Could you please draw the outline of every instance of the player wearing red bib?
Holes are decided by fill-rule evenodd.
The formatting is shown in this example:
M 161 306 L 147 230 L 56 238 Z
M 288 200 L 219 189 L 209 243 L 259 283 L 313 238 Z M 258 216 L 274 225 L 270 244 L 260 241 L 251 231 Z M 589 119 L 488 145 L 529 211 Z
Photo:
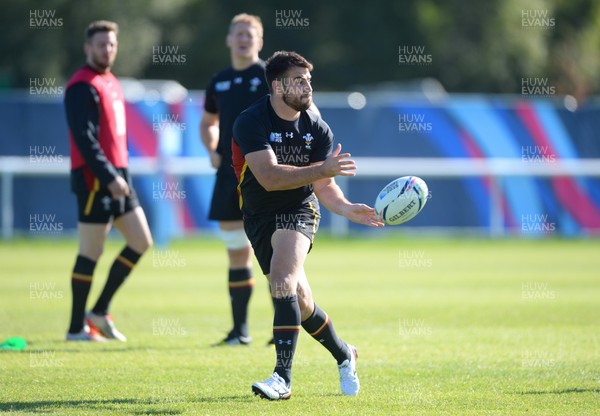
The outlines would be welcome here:
M 103 341 L 108 338 L 126 341 L 125 336 L 117 330 L 108 311 L 111 300 L 142 255 L 152 244 L 152 239 L 144 212 L 140 206 L 128 172 L 128 157 L 124 100 L 119 82 L 111 72 L 117 53 L 117 41 L 118 27 L 116 23 L 107 21 L 91 22 L 85 32 L 84 50 L 86 57 L 86 65 L 79 69 L 68 82 L 64 101 L 71 147 L 71 188 L 77 197 L 79 249 L 71 279 L 72 297 L 71 321 L 66 339 L 70 341 Z M 95 305 L 89 313 L 84 313 L 96 263 L 102 253 L 105 239 L 113 224 L 125 238 L 126 246 L 115 259 L 102 292 Z

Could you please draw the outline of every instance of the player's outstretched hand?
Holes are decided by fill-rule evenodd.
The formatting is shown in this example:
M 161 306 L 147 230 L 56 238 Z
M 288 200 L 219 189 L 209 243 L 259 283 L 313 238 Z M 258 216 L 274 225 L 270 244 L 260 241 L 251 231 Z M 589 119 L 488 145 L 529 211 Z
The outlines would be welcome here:
M 122 197 L 130 195 L 130 189 L 125 179 L 118 175 L 113 181 L 108 184 L 108 189 L 111 193 L 113 199 L 118 199 Z
M 374 209 L 364 204 L 351 204 L 346 207 L 346 212 L 344 212 L 344 216 L 350 220 L 356 223 L 374 227 L 381 227 L 385 225 L 375 214 Z
M 343 176 L 354 176 L 357 174 L 353 171 L 357 168 L 354 160 L 350 159 L 350 153 L 346 153 L 340 154 L 341 148 L 341 144 L 338 143 L 337 147 L 333 152 L 331 156 L 326 159 L 321 166 L 326 177 Z

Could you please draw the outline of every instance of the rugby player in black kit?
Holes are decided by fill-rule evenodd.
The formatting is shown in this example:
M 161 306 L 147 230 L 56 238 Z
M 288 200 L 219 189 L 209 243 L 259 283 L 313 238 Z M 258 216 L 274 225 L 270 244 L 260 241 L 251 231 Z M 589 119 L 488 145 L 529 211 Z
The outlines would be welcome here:
M 370 206 L 350 203 L 334 181 L 333 176 L 355 176 L 356 165 L 348 153 L 341 153 L 340 143 L 332 153 L 333 134 L 327 124 L 315 113 L 309 109 L 312 103 L 311 73 L 312 64 L 297 53 L 281 51 L 275 53 L 266 63 L 266 76 L 271 94 L 262 98 L 238 116 L 234 125 L 232 149 L 233 164 L 238 180 L 239 203 L 244 217 L 244 228 L 263 272 L 269 280 L 275 309 L 273 331 L 276 350 L 276 362 L 273 374 L 268 380 L 252 384 L 252 391 L 261 397 L 272 400 L 288 399 L 291 395 L 291 372 L 298 334 L 301 326 L 314 338 L 330 351 L 337 362 L 342 393 L 351 396 L 358 394 L 360 386 L 356 371 L 357 352 L 355 347 L 344 342 L 338 337 L 327 314 L 314 303 L 311 291 L 304 269 L 304 263 L 318 227 L 320 215 L 319 202 L 333 212 L 344 216 L 354 222 L 371 226 L 384 226 Z
M 212 78 L 206 89 L 204 109 L 200 126 L 201 139 L 209 154 L 212 166 L 217 169 L 216 180 L 208 219 L 219 221 L 220 234 L 225 243 L 229 259 L 228 282 L 233 322 L 233 327 L 222 341 L 216 344 L 221 346 L 248 345 L 251 340 L 247 323 L 248 304 L 252 293 L 254 282 L 252 275 L 252 249 L 243 229 L 242 218 L 238 203 L 237 182 L 231 163 L 231 149 L 232 127 L 236 117 L 258 99 L 268 93 L 264 70 L 264 62 L 258 58 L 263 45 L 263 28 L 260 17 L 243 13 L 234 16 L 230 24 L 226 42 L 230 50 L 231 65 L 218 73 Z

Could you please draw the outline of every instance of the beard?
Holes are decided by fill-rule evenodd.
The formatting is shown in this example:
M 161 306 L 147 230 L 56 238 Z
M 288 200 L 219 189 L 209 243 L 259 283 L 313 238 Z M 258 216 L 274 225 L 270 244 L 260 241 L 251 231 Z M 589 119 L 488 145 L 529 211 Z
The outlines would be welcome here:
M 105 71 L 111 68 L 113 63 L 114 63 L 114 58 L 111 63 L 111 58 L 104 59 L 97 56 L 92 56 L 92 62 L 94 66 Z
M 285 104 L 297 111 L 305 111 L 310 107 L 312 103 L 312 99 L 309 97 L 304 103 L 302 100 L 302 96 L 298 97 L 299 96 L 293 96 L 289 94 L 283 94 L 282 98 Z

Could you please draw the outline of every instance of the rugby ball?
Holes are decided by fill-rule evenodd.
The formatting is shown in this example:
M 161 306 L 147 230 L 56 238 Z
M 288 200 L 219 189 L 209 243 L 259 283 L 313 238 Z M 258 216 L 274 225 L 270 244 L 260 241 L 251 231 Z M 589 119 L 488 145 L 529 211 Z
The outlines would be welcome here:
M 374 205 L 375 213 L 379 219 L 388 225 L 398 225 L 406 222 L 415 217 L 424 207 L 429 197 L 429 193 L 427 185 L 421 178 L 414 176 L 406 176 L 394 180 L 384 187 L 378 195 Z

